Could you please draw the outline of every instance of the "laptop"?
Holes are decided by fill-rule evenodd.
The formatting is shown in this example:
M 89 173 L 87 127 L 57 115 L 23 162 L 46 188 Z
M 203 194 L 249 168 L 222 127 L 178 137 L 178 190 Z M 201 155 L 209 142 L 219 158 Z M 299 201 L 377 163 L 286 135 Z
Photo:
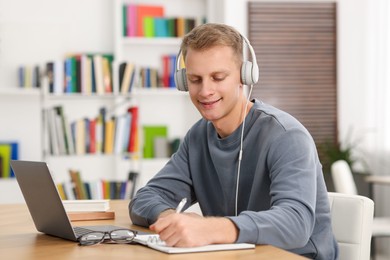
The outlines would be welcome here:
M 36 228 L 40 232 L 65 239 L 75 241 L 84 234 L 93 231 L 103 231 L 107 232 L 116 229 L 124 228 L 110 225 L 92 226 L 81 226 L 73 227 L 66 212 L 47 164 L 44 162 L 31 161 L 11 160 L 10 164 L 13 170 L 31 215 Z

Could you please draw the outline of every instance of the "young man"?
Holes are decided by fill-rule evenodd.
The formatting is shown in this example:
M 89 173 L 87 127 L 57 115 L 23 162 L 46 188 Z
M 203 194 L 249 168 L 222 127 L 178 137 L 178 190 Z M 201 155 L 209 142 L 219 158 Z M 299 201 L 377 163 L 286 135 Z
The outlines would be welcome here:
M 184 37 L 181 48 L 186 67 L 186 80 L 189 94 L 193 103 L 203 117 L 187 133 L 179 149 L 170 160 L 146 186 L 139 190 L 129 206 L 130 216 L 134 224 L 148 226 L 160 236 L 169 246 L 188 247 L 219 243 L 245 242 L 259 244 L 270 244 L 315 259 L 337 259 L 338 252 L 337 245 L 332 232 L 327 193 L 315 145 L 309 133 L 298 121 L 288 114 L 258 100 L 248 101 L 243 90 L 241 75 L 241 67 L 243 63 L 243 37 L 232 27 L 219 24 L 206 24 L 197 27 Z M 176 213 L 175 208 L 184 197 L 188 200 L 185 209 L 192 204 L 198 202 L 204 216 L 193 213 Z M 240 149 L 242 143 L 242 158 Z

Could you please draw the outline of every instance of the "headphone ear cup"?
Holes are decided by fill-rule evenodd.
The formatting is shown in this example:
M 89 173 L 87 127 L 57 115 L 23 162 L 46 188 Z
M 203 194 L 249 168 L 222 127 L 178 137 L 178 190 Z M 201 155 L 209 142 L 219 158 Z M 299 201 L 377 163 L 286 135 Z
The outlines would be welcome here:
M 180 91 L 188 91 L 188 88 L 186 76 L 186 69 L 180 69 L 175 72 L 174 76 L 176 88 Z
M 252 77 L 251 73 L 252 69 L 252 62 L 248 61 L 244 61 L 241 67 L 241 83 L 245 85 L 251 85 L 252 83 Z
M 241 68 L 241 83 L 245 85 L 253 85 L 257 83 L 259 78 L 259 73 L 258 66 L 249 61 L 244 61 Z
M 252 81 L 252 84 L 256 84 L 258 82 L 260 74 L 259 69 L 257 63 L 256 63 L 252 65 L 251 75 L 252 77 L 251 76 Z

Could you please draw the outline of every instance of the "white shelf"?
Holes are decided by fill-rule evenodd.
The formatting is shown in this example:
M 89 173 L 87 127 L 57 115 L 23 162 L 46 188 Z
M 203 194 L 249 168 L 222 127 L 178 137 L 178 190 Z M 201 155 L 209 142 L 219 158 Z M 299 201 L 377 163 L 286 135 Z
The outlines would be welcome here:
M 91 93 L 93 94 L 75 93 L 70 93 L 54 94 L 48 93 L 50 94 L 45 94 L 45 98 L 49 100 L 75 100 L 82 99 L 80 100 L 91 99 L 106 99 L 111 100 L 109 99 L 126 98 L 131 98 L 135 96 L 149 96 L 160 95 L 179 96 L 188 95 L 188 93 L 186 92 L 179 91 L 175 88 L 171 87 L 160 87 L 156 88 L 136 88 L 131 92 L 127 94 L 116 94 L 112 93 L 102 94 Z
M 163 45 L 168 46 L 166 45 L 179 46 L 180 44 L 182 39 L 177 37 L 160 37 L 162 38 L 156 37 L 152 38 L 138 37 L 126 37 L 122 38 L 122 44 L 125 45 L 149 45 L 152 47 L 156 45 L 159 46 Z
M 42 91 L 38 88 L 25 88 L 11 87 L 8 87 L 4 88 L 0 88 L 0 97 L 11 96 L 39 96 L 41 92 Z
M 171 87 L 168 88 L 151 88 L 153 89 L 142 88 L 134 89 L 133 94 L 135 96 L 153 96 L 157 95 L 159 96 L 163 95 L 176 96 L 185 96 L 189 94 L 186 92 L 180 91 L 175 88 Z

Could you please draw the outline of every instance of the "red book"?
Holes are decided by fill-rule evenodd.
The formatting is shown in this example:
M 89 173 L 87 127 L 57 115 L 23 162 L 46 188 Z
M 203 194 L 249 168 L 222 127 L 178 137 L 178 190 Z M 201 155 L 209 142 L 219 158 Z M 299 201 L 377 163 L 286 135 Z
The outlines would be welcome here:
M 128 111 L 131 115 L 130 134 L 130 139 L 128 145 L 128 152 L 133 153 L 131 152 L 136 152 L 138 149 L 138 107 L 134 106 L 128 109 Z
M 90 143 L 89 152 L 93 154 L 96 153 L 96 119 L 92 119 L 91 121 L 90 119 L 90 129 L 89 127 L 90 133 L 89 132 L 90 139 Z
M 164 15 L 164 10 L 163 6 L 147 5 L 138 5 L 137 8 L 137 36 L 141 37 L 145 37 L 144 30 L 144 18 L 147 17 L 163 17 Z
M 169 82 L 170 68 L 170 64 L 169 66 L 170 59 L 169 55 L 164 55 L 162 58 L 163 65 L 162 82 L 164 87 L 169 87 Z

